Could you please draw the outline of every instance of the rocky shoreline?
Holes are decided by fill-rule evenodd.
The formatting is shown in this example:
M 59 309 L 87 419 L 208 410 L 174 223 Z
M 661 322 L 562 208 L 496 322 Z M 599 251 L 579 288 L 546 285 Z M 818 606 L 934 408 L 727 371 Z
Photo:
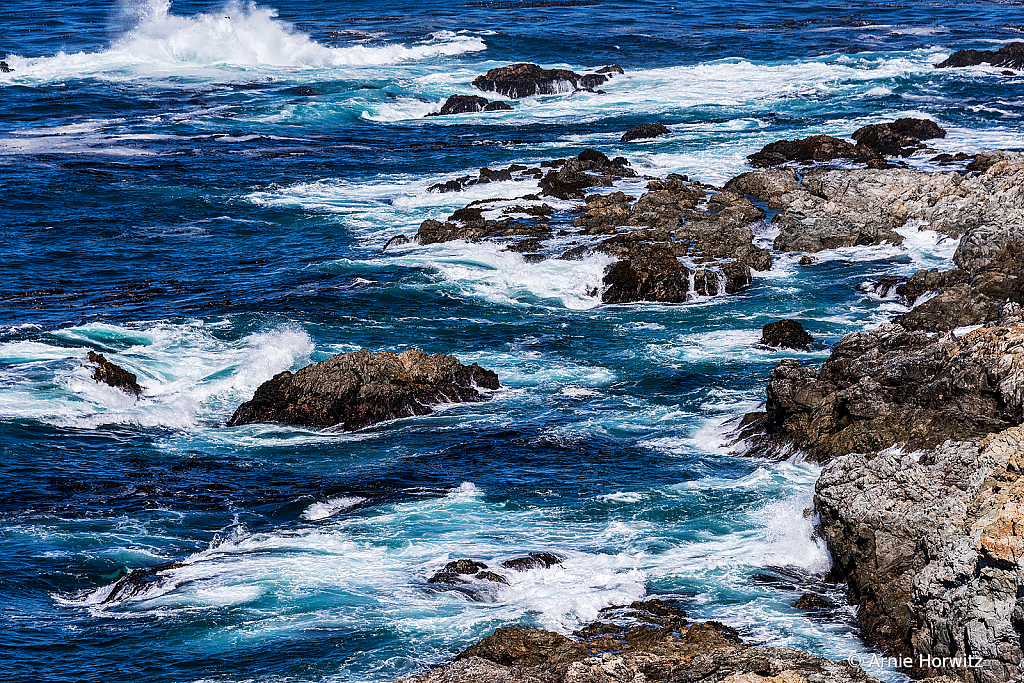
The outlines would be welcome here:
M 680 303 L 695 295 L 732 294 L 751 284 L 753 273 L 771 268 L 771 253 L 755 245 L 751 226 L 774 212 L 774 250 L 811 253 L 827 249 L 901 243 L 908 229 L 929 230 L 959 242 L 952 271 L 921 271 L 906 279 L 884 278 L 873 287 L 878 296 L 898 296 L 911 310 L 875 330 L 845 335 L 819 370 L 784 359 L 770 373 L 765 411 L 746 416 L 740 432 L 748 456 L 805 457 L 825 465 L 816 486 L 815 511 L 834 564 L 830 580 L 847 583 L 865 642 L 899 659 L 911 676 L 981 683 L 1015 680 L 1021 673 L 1024 596 L 1024 489 L 1019 481 L 1024 399 L 1024 156 L 1002 152 L 934 156 L 935 164 L 961 163 L 960 171 L 926 172 L 908 169 L 899 159 L 926 149 L 926 140 L 946 136 L 933 121 L 903 119 L 854 131 L 854 142 L 823 136 L 773 143 L 748 158 L 754 168 L 715 188 L 679 175 L 647 179 L 646 192 L 635 198 L 621 190 L 592 191 L 638 175 L 629 161 L 588 149 L 573 158 L 482 172 L 435 186 L 441 192 L 498 180 L 537 182 L 540 190 L 512 200 L 476 200 L 443 221 L 425 220 L 414 237 L 396 236 L 391 243 L 494 240 L 531 262 L 602 254 L 615 257 L 594 295 L 607 305 L 644 301 Z M 453 663 L 405 680 L 411 683 L 454 681 L 808 681 L 873 680 L 862 670 L 795 651 L 745 646 L 720 626 L 678 623 L 642 638 L 627 627 L 596 623 L 574 633 L 576 640 L 536 629 L 503 629 L 466 650 Z M 806 349 L 814 340 L 793 320 L 766 327 L 762 345 Z M 671 133 L 653 126 L 623 134 L 623 141 Z M 572 202 L 570 223 L 544 197 Z M 959 57 L 1002 63 L 1001 53 Z M 472 565 L 477 579 L 502 580 Z M 701 641 L 694 628 L 715 636 Z

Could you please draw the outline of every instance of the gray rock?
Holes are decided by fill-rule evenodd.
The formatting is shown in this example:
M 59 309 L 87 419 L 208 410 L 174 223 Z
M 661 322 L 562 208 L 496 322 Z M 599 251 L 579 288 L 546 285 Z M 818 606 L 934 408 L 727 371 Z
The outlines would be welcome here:
M 836 578 L 846 578 L 865 639 L 883 649 L 911 655 L 916 663 L 926 658 L 978 657 L 978 668 L 918 667 L 917 675 L 945 674 L 970 683 L 988 683 L 1015 680 L 1020 674 L 1024 584 L 1020 561 L 1024 553 L 1024 480 L 1024 427 L 1012 427 L 979 441 L 948 441 L 918 458 L 893 452 L 844 455 L 827 464 L 817 484 L 815 501 L 823 534 L 834 559 Z

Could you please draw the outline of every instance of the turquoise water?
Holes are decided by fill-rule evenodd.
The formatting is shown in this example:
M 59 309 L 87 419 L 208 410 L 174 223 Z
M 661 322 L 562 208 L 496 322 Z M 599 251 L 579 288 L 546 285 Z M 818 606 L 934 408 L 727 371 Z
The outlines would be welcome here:
M 586 292 L 599 285 L 607 259 L 531 264 L 495 245 L 455 243 L 380 250 L 387 239 L 480 198 L 520 196 L 535 188 L 504 182 L 450 194 L 427 193 L 430 184 L 490 167 L 562 157 L 589 147 L 627 156 L 643 176 L 677 172 L 718 185 L 745 169 L 744 157 L 771 140 L 824 132 L 844 137 L 860 126 L 910 115 L 934 117 L 948 132 L 938 151 L 1021 148 L 1022 81 L 986 67 L 936 72 L 931 66 L 959 47 L 990 47 L 1019 37 L 1019 8 L 1009 4 L 839 4 L 615 2 L 544 7 L 529 3 L 241 4 L 139 2 L 66 7 L 17 1 L 4 5 L 0 55 L 15 71 L 1 75 L 0 172 L 5 214 L 0 227 L 0 615 L 7 642 L 0 672 L 7 681 L 390 681 L 442 662 L 498 626 L 519 623 L 569 632 L 605 608 L 651 594 L 678 601 L 696 618 L 716 618 L 739 629 L 748 641 L 797 647 L 837 659 L 863 652 L 841 589 L 822 584 L 830 561 L 808 515 L 817 466 L 738 457 L 728 448 L 728 422 L 759 405 L 770 368 L 783 355 L 818 364 L 828 352 L 777 354 L 755 347 L 763 323 L 795 316 L 826 345 L 904 310 L 857 288 L 877 276 L 947 266 L 955 245 L 906 227 L 906 245 L 826 251 L 807 267 L 787 253 L 740 295 L 682 304 L 601 306 Z M 407 349 L 449 353 L 497 371 L 504 387 L 487 403 L 453 406 L 349 434 L 267 425 L 224 428 L 225 419 L 267 378 L 341 351 Z M 619 62 L 627 72 L 604 85 L 605 92 L 525 98 L 505 112 L 422 118 L 489 68 L 525 60 L 581 70 Z M 509 576 L 510 585 L 447 591 L 425 581 L 449 559 L 469 557 L 493 564 L 532 551 L 556 552 L 563 565 Z M 93 349 L 137 374 L 146 391 L 138 401 L 92 381 L 81 361 Z M 125 571 L 179 562 L 140 595 L 106 601 L 114 582 Z M 625 146 L 617 141 L 628 127 L 653 120 L 669 125 L 673 135 Z M 814 616 L 790 607 L 801 591 L 824 591 L 838 607 Z M 769 247 L 774 229 L 763 225 L 757 243 Z M 637 195 L 646 180 L 617 187 Z M 926 153 L 908 163 L 931 169 Z M 552 201 L 564 221 L 571 205 Z

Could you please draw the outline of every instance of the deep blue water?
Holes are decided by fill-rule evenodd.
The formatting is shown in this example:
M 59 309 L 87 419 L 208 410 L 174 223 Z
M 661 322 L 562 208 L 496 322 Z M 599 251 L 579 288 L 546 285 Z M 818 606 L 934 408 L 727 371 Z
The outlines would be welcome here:
M 586 292 L 600 283 L 605 260 L 525 262 L 494 245 L 451 244 L 380 251 L 386 239 L 483 197 L 525 195 L 522 184 L 479 186 L 463 194 L 427 194 L 428 185 L 478 169 L 566 156 L 589 146 L 628 157 L 642 174 L 683 173 L 718 184 L 746 169 L 743 157 L 771 140 L 823 132 L 847 137 L 858 126 L 909 115 L 934 117 L 949 133 L 936 150 L 1021 149 L 1022 79 L 988 68 L 937 71 L 931 66 L 959 47 L 989 48 L 1021 37 L 1024 11 L 1012 2 L 692 3 L 621 1 L 546 7 L 530 2 L 442 2 L 221 4 L 207 2 L 54 4 L 13 0 L 0 7 L 0 55 L 15 71 L 0 75 L 0 198 L 0 626 L 5 634 L 0 676 L 11 681 L 390 681 L 442 662 L 497 626 L 521 623 L 569 632 L 607 606 L 654 594 L 681 602 L 694 616 L 733 624 L 751 641 L 798 647 L 836 659 L 863 651 L 846 606 L 814 619 L 790 606 L 797 593 L 755 575 L 775 572 L 800 589 L 819 588 L 829 560 L 807 517 L 816 467 L 735 457 L 724 444 L 725 422 L 757 407 L 777 354 L 754 347 L 763 323 L 794 316 L 827 344 L 902 310 L 856 289 L 872 277 L 946 265 L 955 246 L 909 230 L 907 246 L 837 250 L 799 267 L 797 255 L 775 254 L 775 267 L 740 295 L 677 305 L 599 306 Z M 231 411 L 274 373 L 359 348 L 447 352 L 496 370 L 505 387 L 490 400 L 343 434 L 267 425 L 224 428 Z M 585 69 L 618 62 L 627 72 L 596 93 L 526 98 L 505 112 L 423 119 L 488 68 L 522 60 Z M 514 575 L 510 586 L 473 596 L 428 586 L 424 581 L 449 559 L 471 557 L 491 564 L 535 550 L 560 553 L 564 566 Z M 137 374 L 146 391 L 139 402 L 92 382 L 82 361 L 94 349 Z M 104 602 L 114 581 L 127 570 L 181 562 L 141 596 Z M 624 129 L 649 120 L 668 124 L 674 135 L 631 146 L 617 143 Z M 828 353 L 790 354 L 814 364 Z M 930 169 L 925 153 L 909 163 Z

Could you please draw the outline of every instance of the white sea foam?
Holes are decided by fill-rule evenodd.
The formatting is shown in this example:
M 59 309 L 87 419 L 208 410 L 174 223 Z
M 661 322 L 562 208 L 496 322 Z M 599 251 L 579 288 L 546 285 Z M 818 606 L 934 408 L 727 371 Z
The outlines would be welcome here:
M 311 521 L 316 521 L 328 518 L 346 509 L 353 507 L 366 500 L 365 498 L 354 496 L 347 496 L 343 497 L 334 498 L 312 504 L 302 514 L 303 519 Z
M 189 429 L 207 421 L 223 422 L 235 404 L 248 399 L 255 387 L 278 372 L 307 362 L 314 347 L 308 335 L 298 327 L 286 326 L 251 334 L 236 341 L 225 341 L 218 336 L 216 326 L 197 321 L 183 324 L 161 322 L 128 326 L 92 324 L 52 332 L 53 340 L 0 342 L 0 362 L 15 380 L 0 389 L 0 416 L 32 419 L 56 425 L 89 428 L 116 423 Z M 145 391 L 139 399 L 91 379 L 92 368 L 84 364 L 87 349 L 100 348 L 109 360 L 136 374 Z
M 321 44 L 277 17 L 277 10 L 232 0 L 209 12 L 186 16 L 171 13 L 169 0 L 148 0 L 139 4 L 121 0 L 115 22 L 123 31 L 105 51 L 94 53 L 59 54 L 35 59 L 10 54 L 5 59 L 15 71 L 2 75 L 0 82 L 30 83 L 91 76 L 115 80 L 143 77 L 183 76 L 214 77 L 226 67 L 329 68 L 391 64 L 466 53 L 486 49 L 481 38 L 444 31 L 415 44 L 361 44 L 335 48 Z

